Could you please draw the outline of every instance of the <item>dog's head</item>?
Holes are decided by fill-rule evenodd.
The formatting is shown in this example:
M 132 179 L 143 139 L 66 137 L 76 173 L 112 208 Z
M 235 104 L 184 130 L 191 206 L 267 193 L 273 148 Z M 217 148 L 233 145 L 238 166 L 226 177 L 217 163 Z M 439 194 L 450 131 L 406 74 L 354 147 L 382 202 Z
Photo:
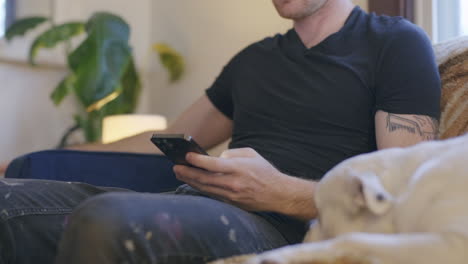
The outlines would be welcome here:
M 393 198 L 382 184 L 378 176 L 373 171 L 358 171 L 346 166 L 340 166 L 330 171 L 317 185 L 314 196 L 317 209 L 318 209 L 318 218 L 305 238 L 306 242 L 318 241 L 333 238 L 339 235 L 351 232 L 378 232 L 380 233 L 391 232 L 391 223 L 388 215 L 392 208 L 393 202 Z

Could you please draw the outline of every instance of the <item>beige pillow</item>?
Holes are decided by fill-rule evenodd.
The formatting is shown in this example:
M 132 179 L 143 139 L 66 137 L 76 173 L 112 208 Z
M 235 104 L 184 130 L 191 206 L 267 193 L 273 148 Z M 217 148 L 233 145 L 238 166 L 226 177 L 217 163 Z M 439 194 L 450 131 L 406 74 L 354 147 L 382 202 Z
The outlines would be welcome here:
M 434 50 L 439 67 L 442 83 L 441 114 L 439 133 L 439 138 L 443 139 L 461 135 L 468 132 L 468 36 L 464 36 L 440 44 L 434 45 Z

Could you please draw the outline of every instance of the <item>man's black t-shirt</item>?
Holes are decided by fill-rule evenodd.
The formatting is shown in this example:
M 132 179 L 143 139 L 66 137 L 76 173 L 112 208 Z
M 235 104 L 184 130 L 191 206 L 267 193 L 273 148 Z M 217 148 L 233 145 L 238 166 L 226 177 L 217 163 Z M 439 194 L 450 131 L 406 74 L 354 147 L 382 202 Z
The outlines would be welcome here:
M 289 30 L 286 34 L 267 38 L 244 49 L 227 64 L 213 85 L 206 92 L 210 100 L 221 112 L 234 121 L 231 148 L 252 147 L 280 170 L 291 175 L 311 179 L 320 179 L 328 170 L 341 161 L 355 155 L 376 150 L 374 119 L 376 111 L 381 110 L 392 113 L 426 115 L 439 118 L 440 81 L 430 42 L 420 28 L 401 18 L 369 15 L 356 6 L 340 31 L 333 34 L 319 44 L 309 49 L 304 46 L 294 29 Z

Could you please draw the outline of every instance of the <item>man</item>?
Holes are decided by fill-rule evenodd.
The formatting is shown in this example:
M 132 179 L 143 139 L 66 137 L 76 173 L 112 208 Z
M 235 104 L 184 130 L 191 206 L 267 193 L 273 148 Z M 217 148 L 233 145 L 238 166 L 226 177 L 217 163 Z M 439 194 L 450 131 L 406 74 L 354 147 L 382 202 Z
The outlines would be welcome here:
M 224 152 L 219 158 L 188 154 L 187 161 L 204 170 L 182 166 L 173 167 L 177 177 L 190 185 L 178 189 L 177 193 L 190 195 L 139 194 L 132 192 L 114 192 L 97 196 L 83 202 L 68 219 L 58 252 L 56 263 L 200 263 L 217 258 L 266 250 L 301 241 L 305 231 L 305 222 L 317 216 L 312 195 L 315 184 L 327 170 L 348 157 L 382 148 L 413 145 L 421 141 L 435 138 L 439 113 L 440 83 L 430 44 L 425 35 L 413 25 L 399 18 L 380 17 L 367 14 L 347 0 L 272 0 L 278 13 L 294 22 L 294 28 L 285 34 L 267 38 L 244 49 L 229 62 L 215 82 L 166 132 L 190 134 L 206 149 L 232 137 L 229 150 Z M 91 146 L 87 149 L 146 152 L 153 152 L 153 146 L 147 142 L 152 133 L 145 133 L 108 145 Z M 75 204 L 104 190 L 70 184 L 68 197 L 79 191 L 81 198 L 71 203 Z M 35 186 L 41 183 L 29 182 Z

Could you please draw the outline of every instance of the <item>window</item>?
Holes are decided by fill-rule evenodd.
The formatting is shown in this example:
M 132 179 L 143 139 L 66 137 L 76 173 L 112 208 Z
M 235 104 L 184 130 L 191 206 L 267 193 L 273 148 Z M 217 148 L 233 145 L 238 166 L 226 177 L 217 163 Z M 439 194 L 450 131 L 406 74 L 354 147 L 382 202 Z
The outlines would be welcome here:
M 0 39 L 4 34 L 6 29 L 13 21 L 15 17 L 15 0 L 0 0 Z
M 434 8 L 433 17 L 434 21 L 433 38 L 434 42 L 440 42 L 445 41 L 452 38 L 468 34 L 468 16 L 465 15 L 468 14 L 468 0 L 433 0 L 433 4 Z
M 468 1 L 464 1 L 460 0 L 461 7 L 460 10 L 460 15 L 461 21 L 460 19 L 461 31 L 461 35 L 468 35 L 468 15 L 467 17 L 468 11 Z M 464 14 L 466 15 L 463 15 Z
M 0 0 L 0 36 L 3 36 L 5 32 L 6 24 L 6 0 Z

